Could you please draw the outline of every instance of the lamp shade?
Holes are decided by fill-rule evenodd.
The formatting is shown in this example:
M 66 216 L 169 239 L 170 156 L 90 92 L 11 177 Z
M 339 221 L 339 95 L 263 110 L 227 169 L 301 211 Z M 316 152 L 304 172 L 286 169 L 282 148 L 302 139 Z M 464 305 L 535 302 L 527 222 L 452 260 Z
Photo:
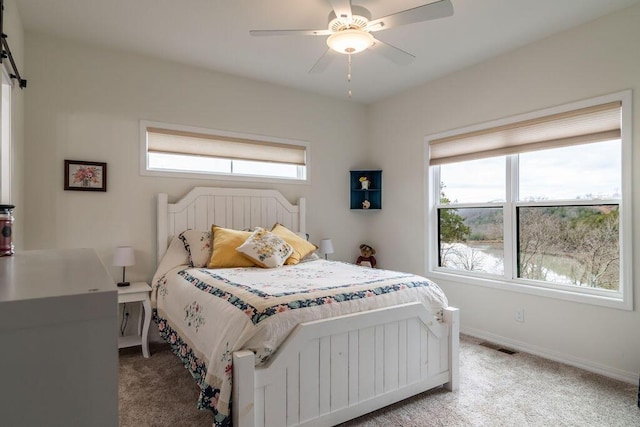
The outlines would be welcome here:
M 113 260 L 113 265 L 122 267 L 131 266 L 135 264 L 135 257 L 133 248 L 128 246 L 120 246 L 115 249 Z
M 322 253 L 326 254 L 330 254 L 334 253 L 334 250 L 331 239 L 322 239 L 319 244 L 319 251 Z

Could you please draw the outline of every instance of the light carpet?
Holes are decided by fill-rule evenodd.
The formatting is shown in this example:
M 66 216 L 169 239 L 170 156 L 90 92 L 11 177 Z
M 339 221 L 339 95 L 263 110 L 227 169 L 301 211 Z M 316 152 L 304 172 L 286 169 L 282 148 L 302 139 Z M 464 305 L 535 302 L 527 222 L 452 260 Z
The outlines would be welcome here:
M 521 352 L 511 355 L 480 345 L 481 341 L 467 336 L 460 336 L 460 390 L 452 393 L 439 388 L 429 391 L 343 424 L 344 427 L 404 426 L 409 427 L 436 426 L 485 426 L 489 427 L 514 426 L 586 426 L 591 427 L 640 426 L 640 410 L 637 406 L 637 385 L 629 384 Z M 143 358 L 139 348 L 120 349 L 119 408 L 120 426 L 212 426 L 212 417 L 209 412 L 196 409 L 198 391 L 194 380 L 168 346 L 158 344 L 151 347 L 152 356 L 148 359 Z

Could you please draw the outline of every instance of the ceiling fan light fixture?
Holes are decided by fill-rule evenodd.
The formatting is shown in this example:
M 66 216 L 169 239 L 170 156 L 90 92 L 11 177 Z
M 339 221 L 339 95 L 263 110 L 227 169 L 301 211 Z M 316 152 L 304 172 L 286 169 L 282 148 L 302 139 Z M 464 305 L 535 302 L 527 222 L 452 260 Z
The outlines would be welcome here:
M 357 29 L 347 29 L 331 34 L 327 39 L 327 45 L 333 50 L 339 53 L 346 54 L 351 54 L 363 51 L 370 47 L 374 44 L 374 38 L 369 32 Z

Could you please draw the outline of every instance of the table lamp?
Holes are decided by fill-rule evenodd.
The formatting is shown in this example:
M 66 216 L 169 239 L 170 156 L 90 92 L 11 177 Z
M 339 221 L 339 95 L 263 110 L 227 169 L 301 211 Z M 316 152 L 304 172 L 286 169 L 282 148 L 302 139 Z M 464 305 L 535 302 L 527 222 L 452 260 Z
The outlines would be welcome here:
M 113 260 L 113 265 L 116 266 L 123 267 L 122 280 L 121 282 L 117 283 L 117 287 L 123 287 L 128 286 L 131 284 L 125 281 L 125 269 L 127 266 L 131 266 L 135 264 L 135 257 L 133 248 L 128 246 L 120 246 L 115 249 Z
M 331 239 L 322 239 L 320 242 L 319 246 L 319 250 L 320 252 L 325 254 L 325 259 L 328 259 L 328 254 L 330 254 L 334 253 L 334 250 Z

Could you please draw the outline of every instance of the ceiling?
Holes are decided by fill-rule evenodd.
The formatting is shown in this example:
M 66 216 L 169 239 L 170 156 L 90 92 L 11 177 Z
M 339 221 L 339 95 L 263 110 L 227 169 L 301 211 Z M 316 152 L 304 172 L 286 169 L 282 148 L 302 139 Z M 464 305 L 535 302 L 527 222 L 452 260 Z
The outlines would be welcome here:
M 324 36 L 298 36 L 250 37 L 250 29 L 326 29 L 330 5 L 326 0 L 24 0 L 16 0 L 25 31 L 52 35 L 110 48 L 156 57 L 346 99 L 347 95 L 347 57 L 339 55 L 322 74 L 309 74 L 309 70 L 327 49 Z M 450 17 L 392 28 L 375 33 L 376 38 L 413 54 L 417 57 L 410 65 L 399 66 L 368 50 L 353 56 L 351 88 L 354 102 L 370 103 L 537 40 L 635 4 L 640 0 L 452 0 L 455 14 Z M 374 19 L 430 2 L 426 0 L 351 0 L 356 4 L 368 8 Z

